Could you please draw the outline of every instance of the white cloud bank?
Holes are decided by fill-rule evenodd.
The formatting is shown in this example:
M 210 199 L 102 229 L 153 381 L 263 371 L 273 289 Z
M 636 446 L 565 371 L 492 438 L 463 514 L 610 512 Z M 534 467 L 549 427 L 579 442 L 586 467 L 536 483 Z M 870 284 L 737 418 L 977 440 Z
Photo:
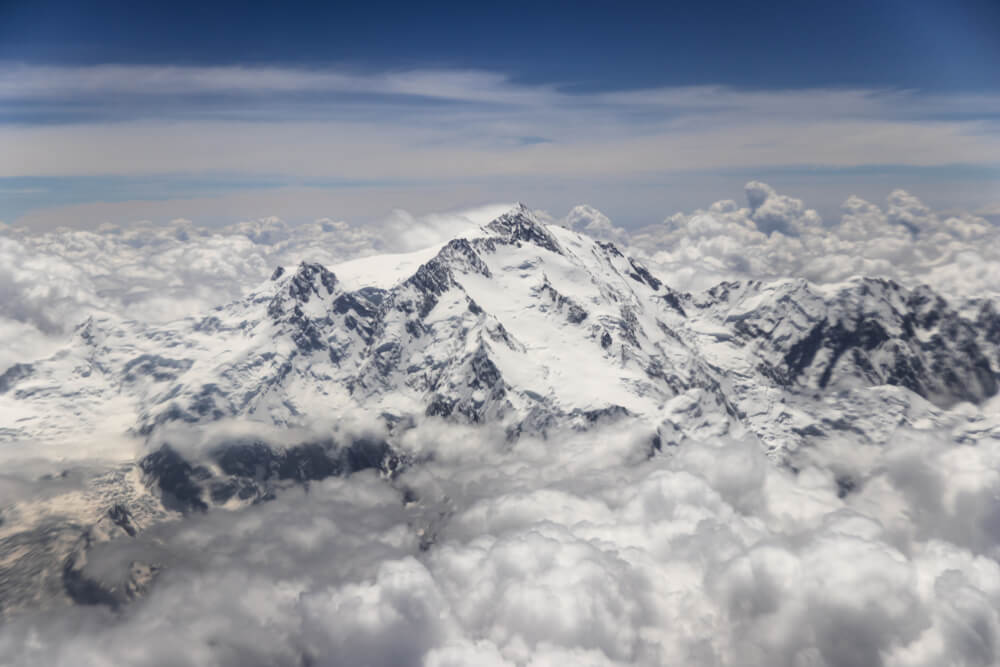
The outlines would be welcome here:
M 563 665 L 903 666 L 992 665 L 1000 658 L 1000 473 L 999 426 L 986 405 L 977 418 L 992 420 L 995 436 L 960 445 L 946 432 L 969 415 L 935 416 L 938 428 L 902 428 L 884 445 L 861 446 L 848 461 L 855 489 L 844 497 L 826 457 L 838 454 L 834 443 L 823 444 L 795 473 L 773 466 L 756 441 L 733 439 L 686 443 L 647 460 L 645 438 L 620 428 L 508 444 L 502 433 L 429 423 L 409 433 L 403 447 L 432 457 L 398 478 L 419 500 L 404 506 L 398 491 L 369 473 L 327 480 L 238 512 L 221 511 L 160 526 L 137 538 L 167 566 L 150 595 L 116 615 L 96 607 L 14 618 L 0 631 L 0 656 L 11 665 Z M 95 567 L 131 556 L 110 549 L 92 551 Z
M 659 267 L 669 282 L 681 289 L 703 289 L 722 279 L 801 277 L 819 283 L 839 282 L 855 275 L 888 277 L 909 285 L 925 283 L 942 293 L 959 297 L 996 296 L 1000 291 L 1000 227 L 982 217 L 964 212 L 939 213 L 931 210 L 916 197 L 903 190 L 893 190 L 882 207 L 852 195 L 843 203 L 840 220 L 824 223 L 818 214 L 798 199 L 776 193 L 769 185 L 752 181 L 746 185 L 747 207 L 730 200 L 716 202 L 706 209 L 671 215 L 660 224 L 649 226 L 629 235 L 627 243 Z M 593 227 L 603 237 L 619 240 L 624 230 Z

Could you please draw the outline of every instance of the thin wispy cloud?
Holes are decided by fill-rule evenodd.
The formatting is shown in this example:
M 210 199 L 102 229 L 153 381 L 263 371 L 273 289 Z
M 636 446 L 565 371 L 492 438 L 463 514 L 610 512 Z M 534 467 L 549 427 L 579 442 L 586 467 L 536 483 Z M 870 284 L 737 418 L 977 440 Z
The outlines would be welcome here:
M 722 87 L 672 88 L 607 93 L 574 93 L 551 86 L 522 85 L 496 73 L 469 71 L 422 71 L 370 74 L 273 68 L 108 66 L 82 67 L 13 66 L 0 76 L 0 98 L 13 106 L 44 102 L 59 108 L 41 124 L 26 118 L 0 126 L 0 138 L 9 149 L 0 160 L 0 177 L 225 171 L 330 178 L 445 180 L 518 174 L 573 177 L 688 169 L 796 164 L 847 166 L 878 164 L 923 165 L 995 162 L 1000 150 L 1000 137 L 983 118 L 1000 112 L 1000 95 L 927 95 L 912 91 L 833 90 L 747 91 Z M 541 137 L 543 141 L 511 141 L 510 137 Z M 74 114 L 88 108 L 88 120 L 80 122 Z M 450 104 L 426 107 L 429 98 Z
M 544 183 L 550 191 L 571 188 L 576 201 L 534 200 L 542 206 L 570 206 L 613 181 L 670 180 L 682 173 L 798 167 L 837 169 L 971 166 L 995 170 L 1000 152 L 1000 134 L 994 121 L 1000 110 L 1000 94 L 929 92 L 915 90 L 814 88 L 757 90 L 717 85 L 586 91 L 568 85 L 527 83 L 500 72 L 466 69 L 379 71 L 324 67 L 127 65 L 60 66 L 10 63 L 0 69 L 0 176 L 13 189 L 24 187 L 24 179 L 47 179 L 196 178 L 206 184 L 190 196 L 233 196 L 232 182 L 265 180 L 276 186 L 450 187 L 465 193 L 463 205 L 476 187 L 506 188 L 500 198 L 531 197 L 530 189 Z M 41 193 L 9 202 L 0 218 L 12 224 L 28 213 L 67 204 L 147 199 L 146 194 L 109 181 L 105 188 L 73 188 L 83 194 L 71 201 L 55 201 Z M 643 207 L 641 212 L 621 209 L 606 199 L 597 201 L 625 220 L 656 213 L 677 203 L 654 201 L 634 193 L 616 195 Z M 164 218 L 201 215 L 193 204 L 181 206 Z M 374 216 L 388 213 L 375 195 L 369 200 Z M 275 208 L 249 214 L 283 213 L 287 208 L 277 199 Z M 165 198 L 186 198 L 165 185 Z M 824 204 L 835 206 L 845 193 L 839 192 Z M 315 209 L 312 218 L 332 213 Z M 64 215 L 59 224 L 77 224 Z M 997 198 L 984 195 L 982 206 Z
M 0 100 L 60 99 L 75 96 L 102 95 L 179 95 L 227 94 L 266 95 L 277 93 L 362 93 L 390 96 L 408 96 L 446 100 L 532 104 L 546 104 L 555 90 L 546 86 L 523 87 L 514 85 L 503 75 L 484 71 L 466 70 L 423 70 L 369 74 L 325 69 L 295 69 L 275 67 L 101 65 L 91 66 L 57 66 L 8 64 L 0 74 Z

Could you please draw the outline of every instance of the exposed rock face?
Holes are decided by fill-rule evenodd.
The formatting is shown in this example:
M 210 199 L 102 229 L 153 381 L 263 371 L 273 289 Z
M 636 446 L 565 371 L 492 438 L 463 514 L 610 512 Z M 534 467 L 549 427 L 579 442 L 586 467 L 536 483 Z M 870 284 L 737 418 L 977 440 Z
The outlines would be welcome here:
M 760 371 L 768 378 L 785 386 L 822 389 L 841 384 L 892 385 L 904 387 L 942 407 L 961 401 L 979 402 L 997 393 L 997 371 L 991 360 L 996 345 L 982 338 L 983 324 L 963 316 L 926 286 L 908 290 L 889 280 L 866 279 L 822 292 L 802 281 L 776 285 L 727 283 L 712 290 L 698 306 L 727 312 L 722 319 L 760 359 Z
M 360 438 L 342 446 L 331 440 L 307 443 L 285 447 L 275 447 L 258 440 L 236 441 L 215 447 L 203 464 L 191 464 L 169 445 L 164 445 L 141 460 L 139 464 L 149 483 L 157 487 L 166 506 L 184 513 L 206 511 L 212 505 L 221 505 L 234 501 L 238 503 L 254 503 L 269 500 L 280 487 L 291 483 L 306 483 L 362 470 L 375 469 L 388 476 L 394 474 L 404 462 L 386 442 L 367 438 Z

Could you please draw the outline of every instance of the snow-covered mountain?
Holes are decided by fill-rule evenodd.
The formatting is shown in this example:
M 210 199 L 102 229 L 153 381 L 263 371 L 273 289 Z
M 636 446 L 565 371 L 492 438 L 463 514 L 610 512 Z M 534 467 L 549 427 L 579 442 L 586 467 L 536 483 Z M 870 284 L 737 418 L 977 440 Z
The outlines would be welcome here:
M 979 402 L 997 392 L 997 311 L 992 301 L 963 314 L 927 287 L 907 289 L 887 280 L 861 279 L 821 289 L 802 281 L 723 283 L 702 294 L 679 294 L 616 247 L 556 226 L 545 226 L 522 205 L 484 227 L 480 233 L 421 253 L 358 260 L 332 269 L 313 264 L 277 269 L 269 282 L 207 315 L 152 328 L 136 321 L 90 320 L 78 327 L 72 343 L 48 361 L 11 367 L 0 378 L 4 409 L 18 417 L 4 430 L 5 439 L 57 440 L 116 425 L 124 432 L 147 436 L 170 422 L 201 423 L 238 416 L 279 426 L 301 425 L 306 418 L 363 408 L 394 421 L 420 414 L 470 422 L 501 421 L 515 432 L 540 430 L 565 421 L 581 425 L 598 416 L 631 413 L 658 427 L 672 408 L 695 396 L 724 407 L 734 422 L 754 430 L 760 405 L 749 393 L 825 394 L 881 385 L 901 386 L 942 407 L 961 401 Z
M 624 421 L 645 429 L 649 456 L 690 439 L 731 433 L 756 437 L 776 464 L 795 467 L 803 449 L 830 436 L 877 443 L 901 422 L 933 418 L 959 402 L 979 403 L 997 394 L 1000 368 L 1000 315 L 992 301 L 952 304 L 926 287 L 907 288 L 887 280 L 862 278 L 822 288 L 802 281 L 724 283 L 700 294 L 679 293 L 615 246 L 542 221 L 520 205 L 470 235 L 415 254 L 367 258 L 332 267 L 309 264 L 278 269 L 244 298 L 198 316 L 156 326 L 128 320 L 90 319 L 78 327 L 70 343 L 49 359 L 10 367 L 0 378 L 0 448 L 27 446 L 72 452 L 72 442 L 105 442 L 116 467 L 77 509 L 58 566 L 47 575 L 76 600 L 117 604 L 142 591 L 153 570 L 141 563 L 113 593 L 79 575 L 91 542 L 133 532 L 171 515 L 267 500 L 280 486 L 375 467 L 389 477 L 414 461 L 398 440 L 412 424 L 429 419 L 501 427 L 509 440 Z M 214 435 L 196 446 L 184 439 L 201 425 Z M 372 425 L 361 429 L 336 426 L 362 413 Z M 22 529 L 9 520 L 0 539 L 9 540 Z

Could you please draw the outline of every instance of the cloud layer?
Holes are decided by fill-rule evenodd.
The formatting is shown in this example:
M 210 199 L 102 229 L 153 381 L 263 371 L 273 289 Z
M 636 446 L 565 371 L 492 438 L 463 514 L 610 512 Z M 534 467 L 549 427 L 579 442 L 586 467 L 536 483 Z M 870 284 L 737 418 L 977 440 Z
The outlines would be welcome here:
M 668 181 L 676 174 L 708 170 L 761 169 L 803 165 L 832 169 L 895 166 L 947 169 L 956 165 L 996 170 L 1000 144 L 994 120 L 1000 108 L 1000 97 L 993 94 L 951 94 L 888 90 L 826 90 L 752 91 L 712 86 L 593 92 L 551 85 L 527 85 L 497 72 L 470 70 L 426 70 L 366 73 L 328 69 L 100 65 L 85 67 L 59 67 L 0 63 L 0 99 L 8 110 L 0 115 L 0 179 L 71 179 L 146 178 L 159 182 L 179 176 L 213 184 L 213 194 L 227 192 L 225 180 L 264 180 L 290 186 L 306 183 L 467 187 L 506 180 L 524 188 L 540 180 L 572 188 L 576 198 L 611 181 Z M 10 223 L 26 210 L 53 206 L 63 201 L 64 191 L 25 198 L 25 208 L 0 213 Z M 75 203 L 97 201 L 84 187 Z M 976 206 L 997 204 L 987 195 Z
M 997 296 L 997 272 L 1000 267 L 1000 227 L 982 217 L 964 212 L 936 213 L 905 190 L 893 190 L 882 207 L 852 195 L 842 204 L 840 220 L 825 222 L 800 200 L 778 193 L 766 184 L 753 181 L 745 185 L 746 207 L 731 200 L 719 201 L 705 209 L 671 215 L 662 222 L 631 233 L 593 221 L 584 228 L 606 238 L 627 243 L 656 263 L 678 288 L 703 289 L 722 279 L 801 277 L 817 283 L 839 282 L 855 275 L 882 276 L 910 285 L 925 283 L 946 294 L 960 297 Z M 587 216 L 578 209 L 569 217 Z
M 861 446 L 837 466 L 838 442 L 823 443 L 795 472 L 775 467 L 754 440 L 725 438 L 689 443 L 647 460 L 645 438 L 622 427 L 508 444 L 503 434 L 430 422 L 408 433 L 402 447 L 427 461 L 402 474 L 394 487 L 368 473 L 323 481 L 238 512 L 219 511 L 154 528 L 134 541 L 91 552 L 93 569 L 151 555 L 167 567 L 150 594 L 117 616 L 93 607 L 12 619 L 0 634 L 0 653 L 9 664 L 230 665 L 248 664 L 497 665 L 615 664 L 782 665 L 993 665 L 1000 656 L 999 474 L 1000 450 L 994 404 L 975 414 L 993 433 L 959 445 L 947 432 L 973 415 L 933 416 L 934 427 L 900 428 L 885 445 Z M 846 496 L 836 477 L 850 466 L 854 487 Z

